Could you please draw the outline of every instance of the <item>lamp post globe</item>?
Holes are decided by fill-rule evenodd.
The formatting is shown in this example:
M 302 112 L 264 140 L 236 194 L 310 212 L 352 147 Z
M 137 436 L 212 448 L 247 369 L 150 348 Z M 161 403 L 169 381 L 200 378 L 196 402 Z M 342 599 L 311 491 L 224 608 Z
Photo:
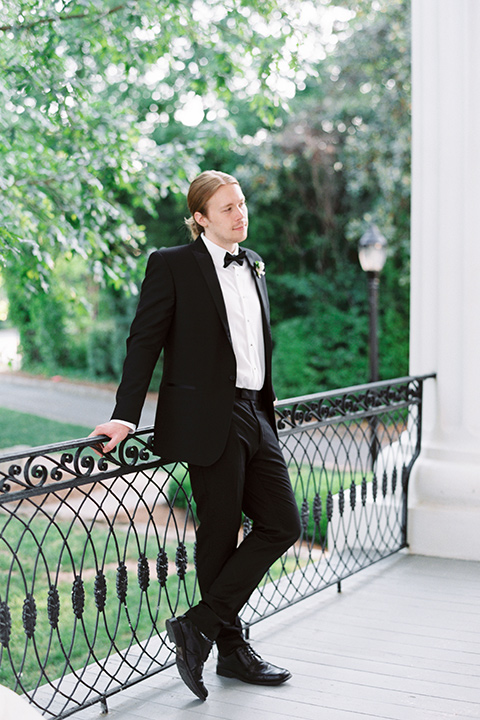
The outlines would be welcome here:
M 387 255 L 387 242 L 385 238 L 380 232 L 376 225 L 370 225 L 368 229 L 362 236 L 359 241 L 358 250 L 360 265 L 365 272 L 373 272 L 380 273 L 385 264 Z

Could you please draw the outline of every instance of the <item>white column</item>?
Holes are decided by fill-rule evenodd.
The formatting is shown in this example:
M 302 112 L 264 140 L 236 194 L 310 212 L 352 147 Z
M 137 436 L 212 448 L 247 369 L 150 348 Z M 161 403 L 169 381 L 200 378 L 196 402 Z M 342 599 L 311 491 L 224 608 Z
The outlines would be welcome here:
M 409 542 L 413 553 L 480 560 L 480 42 L 480 0 L 412 0 L 413 62 L 413 122 L 411 306 L 411 373 L 418 374 L 436 371 L 439 377 L 425 385 L 423 449 L 412 476 L 409 521 Z

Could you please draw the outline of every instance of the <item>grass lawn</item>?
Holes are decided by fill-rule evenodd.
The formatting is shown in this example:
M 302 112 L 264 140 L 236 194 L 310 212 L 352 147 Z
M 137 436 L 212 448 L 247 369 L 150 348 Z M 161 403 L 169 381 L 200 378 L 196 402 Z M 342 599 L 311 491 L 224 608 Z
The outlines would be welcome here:
M 30 414 L 14 411 L 0 407 L 0 451 L 18 445 L 36 446 L 50 444 L 88 436 L 92 429 L 84 426 L 64 423 Z
M 164 630 L 164 621 L 172 615 L 185 613 L 193 597 L 195 580 L 193 543 L 187 543 L 188 568 L 184 580 L 179 580 L 174 565 L 177 548 L 175 543 L 167 543 L 165 549 L 170 565 L 166 586 L 160 587 L 152 566 L 147 590 L 141 590 L 137 578 L 138 555 L 143 555 L 154 565 L 159 549 L 158 539 L 153 531 L 143 536 L 124 527 L 108 528 L 104 523 L 84 524 L 79 520 L 75 524 L 59 521 L 51 523 L 38 516 L 29 526 L 27 518 L 12 516 L 4 524 L 0 542 L 0 574 L 9 581 L 0 590 L 2 600 L 6 599 L 10 610 L 12 626 L 7 650 L 0 654 L 0 683 L 13 689 L 15 680 L 11 665 L 21 674 L 23 687 L 29 689 L 48 679 L 52 682 L 64 672 L 81 669 L 94 658 L 105 658 L 110 653 L 127 648 L 133 643 L 142 642 Z M 37 614 L 34 636 L 28 640 L 23 627 L 24 600 L 30 592 L 34 595 Z M 80 618 L 75 617 L 72 606 L 72 586 L 75 577 L 80 575 L 84 583 L 84 609 Z M 125 602 L 120 602 L 117 596 L 117 568 L 120 562 L 128 564 L 128 582 Z M 58 627 L 51 627 L 48 612 L 49 592 L 53 586 L 57 589 L 59 601 Z M 99 608 L 95 601 L 95 576 L 100 568 L 104 574 L 106 595 L 104 608 Z M 39 663 L 44 668 L 40 677 Z
M 321 544 L 325 542 L 327 535 L 328 522 L 327 515 L 327 498 L 330 493 L 333 497 L 342 489 L 347 496 L 346 503 L 348 505 L 348 494 L 351 490 L 352 485 L 356 487 L 361 486 L 362 482 L 372 482 L 373 472 L 365 473 L 354 471 L 338 469 L 334 470 L 328 470 L 323 467 L 310 467 L 306 464 L 298 467 L 293 466 L 289 468 L 290 477 L 299 509 L 305 509 L 308 517 L 307 524 L 305 531 L 306 539 Z M 313 509 L 316 501 L 321 506 L 320 523 L 316 524 Z
M 370 471 L 365 473 L 340 469 L 328 470 L 323 467 L 311 467 L 306 464 L 298 465 L 292 464 L 289 468 L 289 473 L 298 507 L 303 509 L 305 505 L 308 517 L 307 525 L 305 529 L 305 539 L 310 542 L 312 540 L 320 545 L 324 543 L 327 535 L 327 499 L 329 494 L 336 495 L 342 487 L 346 495 L 350 492 L 352 485 L 361 486 L 362 482 L 371 482 L 374 474 Z M 179 468 L 178 471 L 171 469 L 172 474 L 178 482 L 170 482 L 167 493 L 169 501 L 174 507 L 187 508 L 190 502 L 196 514 L 196 506 L 193 499 L 189 475 L 185 468 Z M 321 507 L 320 522 L 316 524 L 313 509 L 316 503 Z

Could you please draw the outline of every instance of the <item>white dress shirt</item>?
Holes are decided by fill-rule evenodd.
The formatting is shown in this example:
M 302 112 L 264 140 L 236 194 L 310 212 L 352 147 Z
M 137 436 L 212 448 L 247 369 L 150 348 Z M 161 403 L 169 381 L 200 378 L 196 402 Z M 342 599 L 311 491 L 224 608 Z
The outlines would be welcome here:
M 263 386 L 265 377 L 265 354 L 261 305 L 251 268 L 245 258 L 241 266 L 235 262 L 224 268 L 225 249 L 209 240 L 203 233 L 202 239 L 213 261 L 221 289 L 226 309 L 227 317 L 237 367 L 236 387 L 254 390 L 261 390 Z M 136 428 L 134 424 L 116 418 L 113 422 L 117 422 L 126 426 L 133 432 Z M 238 254 L 239 248 L 237 243 L 232 249 L 234 255 Z
M 241 266 L 234 261 L 224 269 L 225 250 L 209 240 L 203 233 L 202 239 L 212 258 L 223 295 L 237 368 L 236 387 L 259 390 L 263 387 L 265 376 L 265 356 L 262 317 L 260 301 L 251 267 L 245 258 Z M 238 243 L 232 249 L 232 255 L 238 254 Z

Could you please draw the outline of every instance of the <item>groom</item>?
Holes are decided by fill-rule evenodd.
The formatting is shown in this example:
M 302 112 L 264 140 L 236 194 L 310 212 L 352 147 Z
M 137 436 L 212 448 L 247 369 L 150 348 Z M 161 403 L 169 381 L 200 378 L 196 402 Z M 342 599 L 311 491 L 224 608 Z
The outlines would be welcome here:
M 244 639 L 238 614 L 272 563 L 300 537 L 300 519 L 287 470 L 277 439 L 273 408 L 274 398 L 271 377 L 272 348 L 264 264 L 257 252 L 238 248 L 247 237 L 248 213 L 244 195 L 236 178 L 218 171 L 205 171 L 192 182 L 186 199 L 192 216 L 186 221 L 195 242 L 187 245 L 159 250 L 150 255 L 136 315 L 131 326 L 123 372 L 111 421 L 97 426 L 91 435 L 107 435 L 110 439 L 102 451 L 109 452 L 137 425 L 155 364 L 162 349 L 165 357 L 154 429 L 154 449 L 164 461 L 187 461 L 198 518 L 196 568 L 202 600 L 183 615 L 166 621 L 167 633 L 176 646 L 176 662 L 181 677 L 196 696 L 205 701 L 208 693 L 203 681 L 203 665 L 215 641 L 218 649 L 217 674 L 250 683 L 268 685 L 282 684 L 291 674 L 263 660 Z M 238 544 L 243 511 L 252 521 L 252 531 Z

